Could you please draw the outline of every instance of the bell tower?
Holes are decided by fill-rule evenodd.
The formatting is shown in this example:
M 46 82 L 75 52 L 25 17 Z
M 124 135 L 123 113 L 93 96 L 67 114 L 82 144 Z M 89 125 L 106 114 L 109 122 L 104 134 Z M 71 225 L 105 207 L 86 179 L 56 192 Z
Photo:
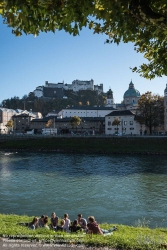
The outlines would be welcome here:
M 111 87 L 107 93 L 106 107 L 111 107 L 116 106 L 114 104 L 113 91 L 112 92 Z

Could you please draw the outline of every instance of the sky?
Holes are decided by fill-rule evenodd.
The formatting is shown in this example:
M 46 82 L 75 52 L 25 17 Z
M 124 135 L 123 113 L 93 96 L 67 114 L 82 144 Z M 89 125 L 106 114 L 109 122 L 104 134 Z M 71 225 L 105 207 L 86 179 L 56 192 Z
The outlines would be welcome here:
M 2 19 L 0 19 L 0 58 L 1 62 L 0 71 L 0 103 L 4 100 L 16 96 L 20 98 L 35 90 L 37 86 L 45 85 L 45 81 L 52 83 L 62 82 L 71 84 L 73 80 L 94 80 L 94 84 L 98 84 L 103 83 L 104 92 L 107 92 L 110 87 L 113 91 L 115 103 L 120 103 L 123 99 L 124 92 L 129 88 L 129 84 L 131 80 L 134 84 L 135 88 L 142 94 L 148 91 L 157 94 L 163 95 L 167 81 L 167 77 L 156 78 L 150 81 L 141 77 L 136 73 L 132 73 L 130 67 L 138 66 L 145 62 L 143 55 L 135 52 L 132 43 L 116 45 L 117 44 L 105 44 L 106 35 L 94 35 L 92 31 L 86 28 L 82 30 L 79 36 L 74 37 L 63 31 L 56 31 L 56 33 L 41 33 L 36 38 L 32 35 L 17 37 L 12 34 L 12 30 L 4 24 Z

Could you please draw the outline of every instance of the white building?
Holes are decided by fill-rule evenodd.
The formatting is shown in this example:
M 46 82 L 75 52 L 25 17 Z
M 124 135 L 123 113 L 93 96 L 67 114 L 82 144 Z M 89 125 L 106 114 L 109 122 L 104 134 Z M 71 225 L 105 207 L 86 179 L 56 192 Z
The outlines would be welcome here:
M 38 86 L 33 92 L 35 96 L 39 98 L 43 96 L 43 86 Z
M 58 115 L 62 117 L 63 118 L 76 116 L 83 117 L 104 117 L 108 114 L 115 110 L 114 108 L 110 107 L 97 107 L 85 106 L 81 106 L 79 107 L 69 107 L 60 111 Z
M 17 114 L 16 113 L 16 111 L 12 109 L 2 108 L 0 108 L 0 134 L 6 134 L 8 131 L 7 127 L 6 126 L 6 125 L 8 122 L 9 121 L 12 119 L 13 115 Z
M 144 134 L 145 128 L 145 126 L 144 125 L 140 125 L 140 123 L 136 121 L 135 117 L 135 113 L 129 110 L 120 110 L 118 111 L 114 111 L 109 114 L 105 116 L 105 134 L 108 135 L 112 135 L 116 133 L 117 132 L 122 134 L 124 133 L 128 135 L 140 135 Z M 115 119 L 119 119 L 120 123 L 118 126 L 112 124 Z

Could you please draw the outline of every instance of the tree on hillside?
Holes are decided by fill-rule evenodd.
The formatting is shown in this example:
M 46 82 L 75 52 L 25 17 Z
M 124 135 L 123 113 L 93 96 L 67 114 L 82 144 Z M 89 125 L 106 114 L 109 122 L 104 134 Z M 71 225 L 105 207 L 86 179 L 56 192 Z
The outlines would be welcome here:
M 164 98 L 158 95 L 154 95 L 150 92 L 147 92 L 141 96 L 138 102 L 138 107 L 136 111 L 136 120 L 141 124 L 145 124 L 149 129 L 151 135 L 152 133 L 152 129 L 156 127 L 164 124 Z
M 115 118 L 113 122 L 112 121 L 112 126 L 117 126 L 117 133 L 118 131 L 118 125 L 120 125 L 120 121 L 119 118 Z
M 73 116 L 70 121 L 70 125 L 73 127 L 76 127 L 77 130 L 77 128 L 80 124 L 82 120 L 81 119 L 81 118 L 77 116 Z
M 91 1 L 89 0 L 35 0 L 31 0 L 0 0 L 0 13 L 2 16 L 5 24 L 12 28 L 12 32 L 17 36 L 23 35 L 21 33 L 39 35 L 40 32 L 44 32 L 60 30 L 64 29 L 67 32 L 75 36 L 79 34 L 83 27 L 87 27 L 93 30 L 94 33 L 100 33 L 108 35 L 107 43 L 114 43 L 119 44 L 121 40 L 125 43 L 129 42 L 133 42 L 137 52 L 143 53 L 145 58 L 148 59 L 148 64 L 144 63 L 138 68 L 134 66 L 133 71 L 139 72 L 141 76 L 152 79 L 157 76 L 167 75 L 167 66 L 166 62 L 167 54 L 167 50 L 166 46 L 167 42 L 167 4 L 166 0 L 98 0 Z

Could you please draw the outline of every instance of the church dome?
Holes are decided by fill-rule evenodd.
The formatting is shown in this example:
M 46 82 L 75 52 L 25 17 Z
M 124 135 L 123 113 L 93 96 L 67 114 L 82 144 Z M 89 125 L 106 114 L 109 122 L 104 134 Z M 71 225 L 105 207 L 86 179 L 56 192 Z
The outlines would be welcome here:
M 132 80 L 129 85 L 129 89 L 124 93 L 124 98 L 131 97 L 140 97 L 140 92 L 134 88 L 134 83 L 133 85 Z

